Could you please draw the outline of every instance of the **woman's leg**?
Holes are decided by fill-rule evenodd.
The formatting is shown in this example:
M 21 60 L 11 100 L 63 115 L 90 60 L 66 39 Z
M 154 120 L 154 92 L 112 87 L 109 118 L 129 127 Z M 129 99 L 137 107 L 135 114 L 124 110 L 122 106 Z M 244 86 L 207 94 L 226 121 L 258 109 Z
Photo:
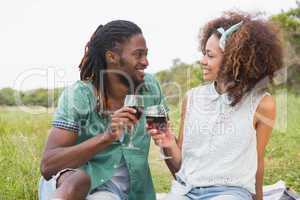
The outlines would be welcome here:
M 245 189 L 238 187 L 217 186 L 216 186 L 212 187 L 211 187 L 204 189 L 204 193 L 201 195 L 201 199 L 206 200 L 252 200 L 252 196 L 250 192 L 249 192 Z
M 243 200 L 245 199 L 241 199 L 241 198 L 234 195 L 220 195 L 216 196 L 210 199 L 213 200 Z M 246 198 L 245 200 L 247 200 Z

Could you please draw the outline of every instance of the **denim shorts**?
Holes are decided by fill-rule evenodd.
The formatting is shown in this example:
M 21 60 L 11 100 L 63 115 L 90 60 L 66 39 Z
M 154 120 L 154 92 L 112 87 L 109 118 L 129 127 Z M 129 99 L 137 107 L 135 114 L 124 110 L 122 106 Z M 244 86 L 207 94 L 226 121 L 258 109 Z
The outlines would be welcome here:
M 250 192 L 249 192 L 245 189 L 240 187 L 228 186 L 211 186 L 207 187 L 202 187 L 194 188 L 186 195 L 189 199 L 198 200 L 198 199 L 205 200 L 232 200 L 252 200 L 252 196 Z
M 253 198 L 252 194 L 247 190 L 241 187 L 231 186 L 223 186 L 215 185 L 217 186 L 197 187 L 193 187 L 188 190 L 189 191 L 184 192 L 184 190 L 176 189 L 170 191 L 172 192 L 168 194 L 164 200 L 252 200 Z M 177 179 L 176 184 L 185 186 L 184 182 L 178 178 Z
M 88 200 L 127 200 L 128 198 L 127 194 L 120 190 L 111 180 L 108 181 L 102 185 L 91 191 L 86 198 Z M 49 180 L 45 180 L 42 176 L 40 179 L 38 192 L 39 200 L 54 200 L 53 196 L 56 189 L 57 181 L 60 176 L 65 172 L 70 170 L 72 171 L 76 169 L 65 169 L 59 172 Z

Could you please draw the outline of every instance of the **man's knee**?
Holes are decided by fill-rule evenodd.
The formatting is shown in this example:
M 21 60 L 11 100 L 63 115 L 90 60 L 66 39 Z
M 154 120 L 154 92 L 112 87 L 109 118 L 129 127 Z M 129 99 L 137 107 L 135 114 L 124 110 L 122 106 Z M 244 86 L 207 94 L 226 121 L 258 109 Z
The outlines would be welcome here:
M 84 172 L 80 170 L 75 170 L 77 171 L 68 171 L 64 173 L 58 178 L 57 191 L 56 195 L 60 196 L 62 195 L 66 197 L 86 196 L 90 188 L 91 182 L 89 175 L 88 175 Z
M 58 176 L 57 183 L 57 188 L 61 186 L 61 185 L 65 183 L 66 185 L 70 185 L 76 189 L 76 186 L 79 185 L 85 185 L 90 186 L 91 182 L 90 176 L 84 172 L 80 170 L 71 170 L 64 172 L 59 178 Z

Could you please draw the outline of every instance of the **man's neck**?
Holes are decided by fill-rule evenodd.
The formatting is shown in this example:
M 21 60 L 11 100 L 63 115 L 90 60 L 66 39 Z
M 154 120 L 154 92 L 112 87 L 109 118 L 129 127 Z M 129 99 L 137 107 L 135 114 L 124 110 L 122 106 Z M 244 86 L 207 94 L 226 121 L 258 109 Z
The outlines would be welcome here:
M 108 74 L 108 78 L 107 76 L 108 82 L 107 87 L 108 94 L 108 98 L 114 101 L 120 102 L 124 102 L 123 101 L 125 97 L 128 93 L 128 86 L 123 83 L 115 74 Z

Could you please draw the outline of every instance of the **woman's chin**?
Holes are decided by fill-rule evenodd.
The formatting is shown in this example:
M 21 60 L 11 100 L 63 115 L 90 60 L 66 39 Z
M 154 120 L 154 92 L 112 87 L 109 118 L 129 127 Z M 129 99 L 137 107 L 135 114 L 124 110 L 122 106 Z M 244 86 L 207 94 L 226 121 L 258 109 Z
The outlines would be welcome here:
M 203 75 L 203 80 L 206 81 L 213 81 L 216 80 L 212 77 L 208 75 Z

